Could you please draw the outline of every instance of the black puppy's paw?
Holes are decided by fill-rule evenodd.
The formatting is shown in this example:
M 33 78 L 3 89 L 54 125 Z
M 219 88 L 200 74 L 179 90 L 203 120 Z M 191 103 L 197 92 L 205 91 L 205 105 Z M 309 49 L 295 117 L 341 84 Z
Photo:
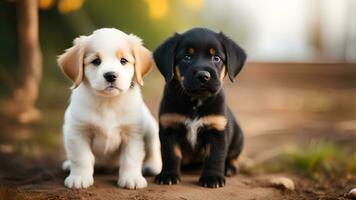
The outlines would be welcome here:
M 223 176 L 211 175 L 202 175 L 199 180 L 199 184 L 204 187 L 213 188 L 217 188 L 226 186 L 225 185 L 225 178 Z
M 225 176 L 231 177 L 232 176 L 236 175 L 238 171 L 237 167 L 232 163 L 228 162 L 227 162 L 225 166 Z
M 155 183 L 160 184 L 164 184 L 168 185 L 177 184 L 180 182 L 180 178 L 177 174 L 173 173 L 161 173 L 155 177 Z

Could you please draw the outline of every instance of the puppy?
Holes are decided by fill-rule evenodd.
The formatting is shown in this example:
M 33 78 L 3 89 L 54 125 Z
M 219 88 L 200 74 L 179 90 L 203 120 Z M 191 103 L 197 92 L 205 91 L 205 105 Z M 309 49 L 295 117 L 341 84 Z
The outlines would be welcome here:
M 221 87 L 226 74 L 232 82 L 242 68 L 246 59 L 246 54 L 238 45 L 222 33 L 217 33 L 204 28 L 195 28 L 181 34 L 176 33 L 157 48 L 154 53 L 154 58 L 157 66 L 166 81 L 163 98 L 161 102 L 159 116 L 160 136 L 163 165 L 162 171 L 155 179 L 156 183 L 163 184 L 177 184 L 180 180 L 181 164 L 203 163 L 203 168 L 199 182 L 201 186 L 213 188 L 221 187 L 225 185 L 224 175 L 234 175 L 236 171 L 235 163 L 242 149 L 243 141 L 242 132 L 232 113 L 226 104 L 224 92 Z
M 118 186 L 130 189 L 143 188 L 148 185 L 142 174 L 142 165 L 144 171 L 153 174 L 159 174 L 162 165 L 160 151 L 160 145 L 158 133 L 158 126 L 142 99 L 138 84 L 143 86 L 143 76 L 151 69 L 153 62 L 152 56 L 149 50 L 142 46 L 141 39 L 133 35 L 128 35 L 116 29 L 104 28 L 94 31 L 92 35 L 79 37 L 74 40 L 74 45 L 58 57 L 58 65 L 65 75 L 74 82 L 70 103 L 65 113 L 63 129 L 64 139 L 64 144 L 68 160 L 63 163 L 63 169 L 70 169 L 70 173 L 64 182 L 65 186 L 72 188 L 85 188 L 93 185 L 93 168 L 95 162 L 106 165 L 119 165 L 119 171 Z

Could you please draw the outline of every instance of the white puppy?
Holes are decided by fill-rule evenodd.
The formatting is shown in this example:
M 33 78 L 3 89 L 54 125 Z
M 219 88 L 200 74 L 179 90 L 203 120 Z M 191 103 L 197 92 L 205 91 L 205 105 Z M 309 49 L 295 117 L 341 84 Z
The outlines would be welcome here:
M 65 180 L 64 185 L 70 188 L 85 188 L 93 184 L 93 173 L 94 163 L 99 162 L 107 165 L 111 164 L 119 166 L 118 186 L 133 189 L 146 187 L 147 183 L 141 172 L 146 171 L 152 174 L 158 174 L 161 170 L 162 165 L 160 151 L 160 145 L 157 124 L 143 101 L 138 84 L 143 85 L 143 77 L 151 68 L 153 64 L 151 52 L 142 46 L 141 39 L 133 35 L 128 35 L 116 29 L 103 28 L 95 31 L 89 36 L 82 36 L 74 39 L 74 45 L 58 58 L 58 64 L 61 70 L 74 82 L 70 103 L 65 113 L 63 131 L 65 148 L 68 160 L 63 163 L 63 169 L 70 169 L 70 174 Z

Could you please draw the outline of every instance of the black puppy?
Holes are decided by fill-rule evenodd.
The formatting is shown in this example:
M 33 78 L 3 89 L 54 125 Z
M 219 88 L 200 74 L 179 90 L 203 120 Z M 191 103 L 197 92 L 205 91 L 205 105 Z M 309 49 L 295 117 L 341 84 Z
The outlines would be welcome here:
M 182 34 L 177 33 L 168 39 L 155 50 L 154 57 L 156 64 L 166 81 L 163 98 L 161 102 L 159 116 L 160 136 L 163 164 L 162 172 L 155 179 L 156 183 L 163 184 L 177 184 L 180 180 L 181 164 L 196 163 L 203 163 L 203 168 L 199 183 L 205 187 L 215 188 L 224 186 L 225 182 L 224 175 L 234 175 L 236 171 L 235 163 L 241 151 L 243 143 L 243 137 L 242 132 L 233 115 L 225 102 L 225 96 L 222 88 L 222 82 L 227 74 L 232 82 L 235 76 L 239 73 L 246 59 L 246 55 L 240 47 L 222 33 L 216 33 L 206 28 L 194 28 Z

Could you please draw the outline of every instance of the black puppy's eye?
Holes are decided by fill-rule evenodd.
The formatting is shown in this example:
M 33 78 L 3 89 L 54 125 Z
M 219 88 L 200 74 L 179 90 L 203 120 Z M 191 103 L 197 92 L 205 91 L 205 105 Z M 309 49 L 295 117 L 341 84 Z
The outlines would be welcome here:
M 97 58 L 92 61 L 90 62 L 95 66 L 99 66 L 101 63 L 101 59 L 99 58 Z
M 212 62 L 214 63 L 218 63 L 222 60 L 221 59 L 219 56 L 215 55 L 213 56 L 212 57 Z
M 192 61 L 192 57 L 189 55 L 185 55 L 182 60 L 184 61 L 182 62 L 189 63 Z
M 124 65 L 128 63 L 128 60 L 124 58 L 121 58 L 120 61 L 121 64 Z

